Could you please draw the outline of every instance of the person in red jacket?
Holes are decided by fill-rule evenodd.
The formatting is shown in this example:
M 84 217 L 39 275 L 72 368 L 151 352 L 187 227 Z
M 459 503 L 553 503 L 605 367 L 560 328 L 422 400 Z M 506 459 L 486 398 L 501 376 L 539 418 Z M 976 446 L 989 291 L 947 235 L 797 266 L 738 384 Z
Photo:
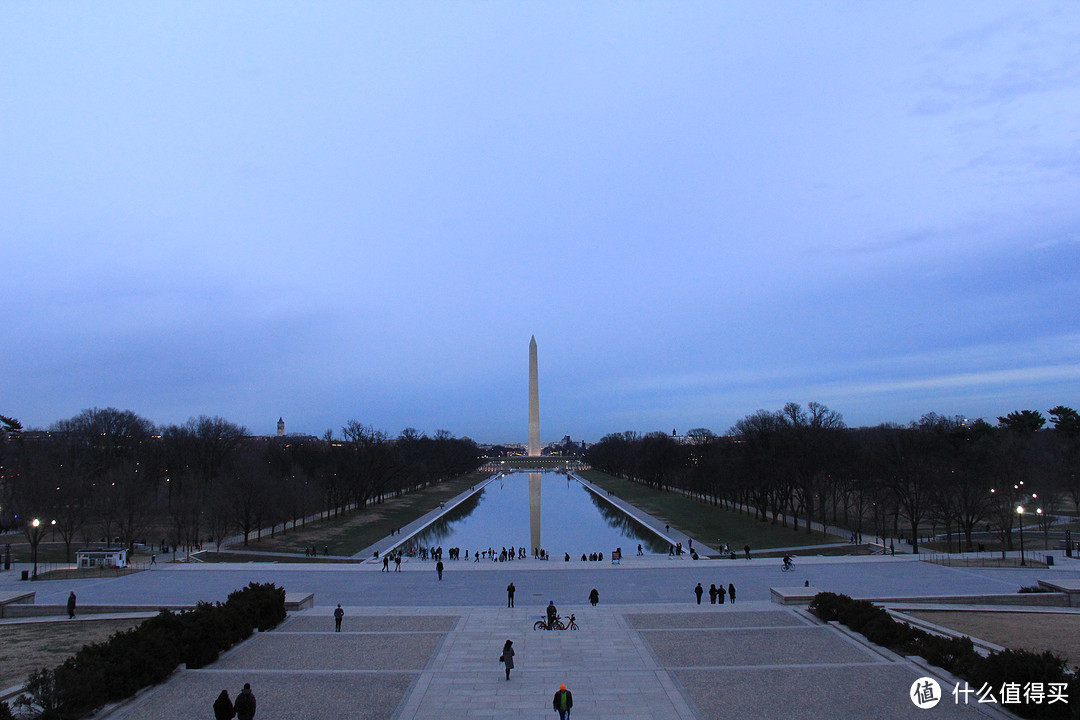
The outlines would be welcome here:
M 561 684 L 559 689 L 555 694 L 553 700 L 553 709 L 558 712 L 561 720 L 569 720 L 570 716 L 570 711 L 573 705 L 572 693 L 567 689 L 565 684 Z

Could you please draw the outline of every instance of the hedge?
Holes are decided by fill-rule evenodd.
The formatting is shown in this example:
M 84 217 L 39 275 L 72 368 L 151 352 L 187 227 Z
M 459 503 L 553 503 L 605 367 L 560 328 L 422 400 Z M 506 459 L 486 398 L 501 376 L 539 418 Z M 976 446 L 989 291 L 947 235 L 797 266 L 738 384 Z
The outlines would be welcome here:
M 855 600 L 845 595 L 823 592 L 814 597 L 809 607 L 822 621 L 837 621 L 862 634 L 870 641 L 903 655 L 917 655 L 959 677 L 977 690 L 985 685 L 995 690 L 995 696 L 1004 683 L 1019 683 L 1022 687 L 1028 682 L 1067 683 L 1069 703 L 1021 703 L 1002 706 L 1022 717 L 1055 720 L 1067 720 L 1080 717 L 1080 679 L 1068 671 L 1065 660 L 1048 652 L 1039 653 L 1023 650 L 1004 650 L 985 657 L 976 652 L 970 637 L 945 638 L 896 621 L 883 609 L 866 600 Z
M 249 637 L 256 630 L 269 630 L 285 619 L 285 590 L 270 584 L 251 584 L 230 594 L 225 604 L 200 602 L 193 610 L 176 613 L 165 610 L 130 630 L 116 633 L 104 642 L 88 645 L 53 670 L 43 668 L 31 673 L 26 685 L 26 695 L 16 702 L 25 708 L 38 710 L 40 720 L 73 720 L 87 716 L 108 703 L 126 699 L 142 688 L 162 682 L 183 662 L 190 668 L 201 668 L 215 661 L 222 651 Z

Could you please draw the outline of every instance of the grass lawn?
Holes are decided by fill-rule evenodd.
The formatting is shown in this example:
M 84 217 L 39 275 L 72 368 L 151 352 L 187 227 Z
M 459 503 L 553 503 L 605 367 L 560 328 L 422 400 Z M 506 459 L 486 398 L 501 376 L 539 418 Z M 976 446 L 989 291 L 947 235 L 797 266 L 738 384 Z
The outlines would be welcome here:
M 1078 620 L 1076 614 L 1032 613 L 1005 611 L 988 612 L 976 611 L 920 611 L 906 613 L 965 634 L 1009 648 L 1020 648 L 1036 652 L 1049 651 L 1068 660 L 1070 665 L 1076 665 L 1080 660 L 1080 633 L 1077 633 Z
M 842 547 L 853 547 L 833 536 L 827 536 L 817 531 L 808 535 L 804 529 L 797 531 L 757 520 L 750 516 L 671 492 L 660 491 L 594 470 L 580 472 L 583 477 L 700 542 L 715 549 L 723 542 L 741 551 L 745 545 L 750 545 L 752 552 L 769 548 L 778 548 L 836 543 Z
M 86 644 L 92 644 L 106 640 L 114 633 L 130 629 L 140 624 L 143 619 L 103 620 L 68 619 L 52 618 L 41 622 L 0 625 L 0 688 L 5 688 L 25 682 L 31 671 L 44 667 L 54 668 L 73 655 Z
M 295 553 L 303 560 L 305 548 L 316 547 L 321 556 L 326 548 L 329 555 L 346 556 L 353 555 L 388 535 L 391 529 L 403 526 L 487 478 L 491 473 L 478 471 L 398 497 L 389 498 L 380 504 L 370 504 L 360 511 L 347 513 L 283 532 L 279 531 L 272 537 L 264 533 L 262 540 L 250 537 L 247 549 L 261 551 Z M 229 548 L 230 561 L 236 561 L 235 554 L 243 552 L 244 546 L 238 545 Z M 282 558 L 262 558 L 258 556 L 245 556 L 251 561 L 281 562 Z

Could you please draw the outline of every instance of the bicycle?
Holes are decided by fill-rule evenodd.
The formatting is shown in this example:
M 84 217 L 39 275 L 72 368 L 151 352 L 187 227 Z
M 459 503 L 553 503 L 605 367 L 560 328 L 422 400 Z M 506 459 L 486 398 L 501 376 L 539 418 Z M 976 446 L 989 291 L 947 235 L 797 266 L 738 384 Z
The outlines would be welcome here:
M 564 630 L 566 629 L 559 618 L 556 618 L 553 626 L 549 626 L 545 619 L 541 619 L 534 623 L 533 630 Z
M 791 572 L 795 570 L 794 565 L 791 561 L 787 563 L 782 563 L 781 568 L 781 572 Z
M 575 615 L 571 614 L 568 621 L 564 622 L 561 616 L 557 616 L 553 626 L 549 626 L 545 618 L 535 622 L 533 627 L 534 631 L 539 630 L 578 630 Z

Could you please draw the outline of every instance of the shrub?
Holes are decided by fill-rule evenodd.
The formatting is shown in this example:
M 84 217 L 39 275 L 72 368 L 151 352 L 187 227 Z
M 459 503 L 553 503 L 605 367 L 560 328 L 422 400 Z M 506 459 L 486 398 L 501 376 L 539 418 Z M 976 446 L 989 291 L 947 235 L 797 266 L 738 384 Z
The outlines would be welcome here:
M 32 671 L 25 686 L 25 695 L 20 696 L 15 702 L 16 705 L 28 710 L 39 710 L 38 720 L 57 720 L 61 719 L 60 708 L 62 701 L 61 694 L 57 686 L 55 673 L 47 668 Z
M 284 608 L 285 596 L 285 588 L 278 588 L 272 584 L 262 584 L 250 583 L 247 587 L 229 594 L 226 606 L 234 606 L 260 631 L 270 630 L 285 619 L 286 613 Z
M 856 630 L 867 637 L 870 641 L 888 648 L 902 651 L 906 648 L 911 646 L 913 641 L 913 630 L 905 624 L 896 622 L 883 610 L 880 615 L 867 616 L 866 622 Z
M 920 632 L 919 636 L 913 644 L 911 649 L 913 654 L 918 654 L 932 664 L 959 675 L 962 669 L 970 669 L 975 658 L 979 657 L 975 651 L 973 643 L 969 637 L 947 638 L 924 632 Z
M 839 607 L 844 601 L 851 602 L 851 598 L 833 593 L 829 592 L 820 592 L 811 601 L 809 605 L 810 611 L 815 613 L 823 622 L 837 621 L 839 618 Z
M 843 595 L 820 593 L 810 602 L 810 609 L 824 621 L 837 620 L 867 637 L 870 641 L 901 653 L 920 655 L 930 663 L 953 673 L 978 690 L 986 685 L 992 688 L 996 698 L 1004 683 L 1015 683 L 1022 687 L 1029 683 L 1069 683 L 1067 695 L 1075 706 L 1075 698 L 1080 697 L 1080 678 L 1069 674 L 1064 660 L 1048 652 L 1038 653 L 1021 650 L 1006 650 L 983 657 L 977 653 L 969 637 L 943 638 L 895 621 L 882 609 L 867 601 L 857 601 Z M 1043 704 L 1023 703 L 1008 706 L 1009 710 L 1025 718 L 1067 719 L 1080 716 L 1065 703 Z
M 1031 682 L 1054 683 L 1069 683 L 1065 661 L 1049 652 L 1036 653 L 1031 651 L 1006 649 L 1000 652 L 993 653 L 976 664 L 970 678 L 966 678 L 974 687 L 981 687 L 984 683 L 999 691 L 1004 683 L 1017 683 L 1022 687 Z M 1068 718 L 1066 705 L 1061 703 L 1049 704 L 1026 703 L 1010 708 L 1020 716 L 1032 718 Z
M 225 605 L 201 602 L 192 610 L 179 613 L 163 610 L 134 629 L 116 633 L 104 642 L 86 646 L 54 670 L 42 669 L 31 674 L 26 687 L 29 696 L 23 705 L 40 707 L 43 719 L 76 718 L 92 713 L 107 703 L 125 699 L 144 687 L 162 682 L 183 662 L 193 668 L 202 667 L 216 660 L 220 653 L 251 635 L 254 629 L 267 630 L 279 624 L 285 617 L 284 600 L 286 591 L 271 584 L 259 585 L 252 583 L 248 587 L 230 594 Z

